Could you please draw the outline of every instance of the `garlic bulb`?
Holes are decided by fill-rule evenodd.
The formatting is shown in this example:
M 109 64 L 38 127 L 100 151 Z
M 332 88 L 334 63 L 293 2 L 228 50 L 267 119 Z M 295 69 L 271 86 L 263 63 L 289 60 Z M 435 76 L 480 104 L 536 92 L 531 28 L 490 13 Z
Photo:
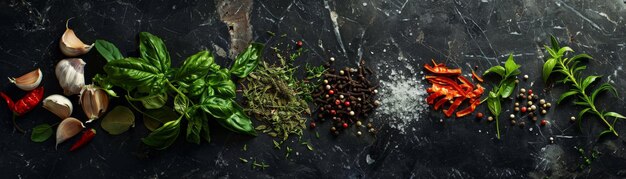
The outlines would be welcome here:
M 95 44 L 88 45 L 84 44 L 76 35 L 73 30 L 69 28 L 68 23 L 69 25 L 69 19 L 66 23 L 66 30 L 62 36 L 60 42 L 60 48 L 63 54 L 70 57 L 74 57 L 88 53 L 90 50 L 94 45 Z
M 64 59 L 59 62 L 56 66 L 55 72 L 60 85 L 64 90 L 64 94 L 67 96 L 80 93 L 81 89 L 84 85 L 84 67 L 86 64 L 82 59 L 78 58 L 72 58 L 68 59 Z
M 61 143 L 74 136 L 80 132 L 85 127 L 81 121 L 75 118 L 70 117 L 65 119 L 64 119 L 59 125 L 56 132 L 56 144 L 55 149 Z
M 80 97 L 79 102 L 81 105 L 83 110 L 89 119 L 86 123 L 89 123 L 96 119 L 100 117 L 106 112 L 109 102 L 107 93 L 99 87 L 92 85 L 85 85 L 80 93 Z
M 65 97 L 61 95 L 55 94 L 54 94 L 47 97 L 43 100 L 43 107 L 58 116 L 62 119 L 65 119 L 71 116 L 73 110 L 73 106 L 70 100 Z
M 42 76 L 43 76 L 41 71 L 39 68 L 35 70 L 16 78 L 9 77 L 9 81 L 14 84 L 19 88 L 26 91 L 30 91 L 38 87 L 42 80 Z

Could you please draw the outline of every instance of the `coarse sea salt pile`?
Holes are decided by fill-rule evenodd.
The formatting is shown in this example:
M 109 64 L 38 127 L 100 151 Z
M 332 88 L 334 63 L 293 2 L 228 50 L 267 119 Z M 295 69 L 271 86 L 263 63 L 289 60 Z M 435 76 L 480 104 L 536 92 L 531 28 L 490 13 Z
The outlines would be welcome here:
M 415 71 L 411 63 L 407 63 L 398 66 L 380 65 L 377 67 L 378 71 L 377 75 L 380 80 L 380 91 L 378 98 L 381 102 L 381 106 L 378 107 L 375 114 L 380 120 L 384 120 L 391 128 L 398 129 L 401 134 L 406 134 L 407 130 L 410 129 L 410 124 L 419 120 L 423 111 L 427 110 L 428 106 L 424 100 L 427 94 L 422 83 L 421 79 Z

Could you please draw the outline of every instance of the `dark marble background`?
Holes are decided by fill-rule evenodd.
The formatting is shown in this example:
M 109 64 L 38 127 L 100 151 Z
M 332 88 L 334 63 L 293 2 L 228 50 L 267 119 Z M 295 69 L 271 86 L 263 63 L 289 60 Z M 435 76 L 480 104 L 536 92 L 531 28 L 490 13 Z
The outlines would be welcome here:
M 552 34 L 578 52 L 585 52 L 595 57 L 585 74 L 603 75 L 603 81 L 611 80 L 620 93 L 618 98 L 603 94 L 598 105 L 603 109 L 625 113 L 626 80 L 622 69 L 626 58 L 626 3 L 621 0 L 528 0 L 513 1 L 493 0 L 339 0 L 223 1 L 213 2 L 189 0 L 173 1 L 44 1 L 4 0 L 0 4 L 0 78 L 17 76 L 36 68 L 42 68 L 46 95 L 62 92 L 54 74 L 54 66 L 62 57 L 57 43 L 64 30 L 66 19 L 74 17 L 70 24 L 80 38 L 87 43 L 101 38 L 113 42 L 127 55 L 137 55 L 137 33 L 146 30 L 164 39 L 175 64 L 199 50 L 208 49 L 217 54 L 219 63 L 225 65 L 251 40 L 271 45 L 302 40 L 309 51 L 298 64 L 310 63 L 317 65 L 334 56 L 341 65 L 355 66 L 360 58 L 365 59 L 383 85 L 380 99 L 393 99 L 393 85 L 408 80 L 423 99 L 427 83 L 421 79 L 422 65 L 433 58 L 468 72 L 477 64 L 481 72 L 489 67 L 503 62 L 510 52 L 522 66 L 522 73 L 530 76 L 529 81 L 522 82 L 553 102 L 567 87 L 560 85 L 545 86 L 540 75 L 543 60 L 547 55 L 542 48 Z M 263 135 L 253 138 L 230 133 L 219 127 L 211 128 L 213 143 L 190 144 L 181 139 L 165 151 L 150 151 L 140 146 L 140 139 L 148 133 L 139 118 L 135 128 L 119 136 L 108 135 L 98 125 L 94 125 L 100 132 L 88 146 L 71 154 L 66 150 L 74 139 L 54 150 L 54 140 L 38 143 L 30 142 L 30 136 L 14 131 L 5 102 L 0 105 L 0 172 L 7 178 L 272 178 L 572 178 L 626 178 L 626 125 L 622 120 L 615 125 L 621 137 L 596 138 L 605 127 L 593 118 L 586 121 L 582 130 L 568 120 L 581 109 L 568 103 L 553 107 L 545 118 L 552 123 L 545 128 L 529 121 L 525 128 L 510 126 L 508 120 L 502 120 L 502 140 L 495 139 L 495 124 L 468 118 L 448 119 L 439 111 L 433 111 L 417 99 L 414 106 L 387 107 L 388 111 L 378 111 L 369 119 L 380 129 L 376 137 L 359 137 L 348 134 L 335 138 L 327 133 L 328 123 L 319 127 L 321 139 L 314 138 L 314 132 L 306 132 L 302 140 L 310 140 L 315 150 L 309 151 L 293 139 L 290 144 L 295 151 L 288 160 L 284 158 L 284 150 L 274 150 L 270 137 Z M 28 129 L 42 123 L 55 123 L 59 119 L 40 107 L 17 121 L 21 126 Z M 95 51 L 85 56 L 87 79 L 101 71 L 104 61 Z M 577 148 L 585 149 L 587 157 L 593 150 L 602 153 L 589 167 L 578 168 L 583 162 Z M 0 89 L 16 97 L 25 93 L 3 79 Z M 270 164 L 266 170 L 254 169 L 240 161 L 240 157 Z M 85 118 L 74 97 L 74 117 Z M 123 100 L 115 99 L 111 108 Z M 486 113 L 486 105 L 477 109 Z M 275 32 L 278 36 L 270 36 L 267 31 Z M 503 107 L 511 110 L 512 103 Z M 245 144 L 249 150 L 241 151 Z

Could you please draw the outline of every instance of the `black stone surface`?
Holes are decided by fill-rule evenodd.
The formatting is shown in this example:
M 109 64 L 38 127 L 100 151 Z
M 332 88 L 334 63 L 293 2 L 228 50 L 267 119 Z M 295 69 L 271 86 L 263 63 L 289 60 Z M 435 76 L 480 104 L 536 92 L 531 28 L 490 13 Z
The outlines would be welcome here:
M 0 78 L 18 76 L 39 67 L 44 72 L 45 96 L 62 92 L 54 74 L 54 65 L 63 57 L 57 46 L 68 18 L 74 17 L 70 24 L 84 42 L 104 39 L 113 42 L 127 55 L 137 55 L 137 34 L 145 30 L 163 38 L 176 65 L 188 56 L 206 48 L 217 54 L 219 64 L 226 65 L 232 62 L 229 57 L 248 40 L 269 44 L 292 43 L 301 39 L 309 51 L 298 64 L 310 63 L 318 66 L 331 57 L 337 58 L 337 66 L 355 66 L 360 58 L 367 59 L 367 65 L 376 71 L 378 80 L 389 82 L 399 76 L 417 79 L 415 87 L 423 90 L 428 84 L 420 79 L 422 66 L 433 58 L 454 67 L 461 67 L 467 75 L 476 64 L 482 72 L 489 67 L 503 62 L 511 52 L 530 79 L 520 84 L 531 87 L 552 102 L 569 87 L 561 85 L 544 85 L 540 75 L 542 63 L 547 55 L 542 48 L 552 34 L 577 51 L 592 55 L 586 75 L 603 75 L 602 81 L 613 82 L 620 95 L 616 99 L 605 93 L 598 102 L 601 109 L 625 113 L 626 80 L 622 69 L 626 58 L 626 4 L 620 0 L 531 0 L 513 1 L 491 0 L 420 1 L 400 0 L 371 1 L 367 0 L 339 1 L 255 1 L 249 6 L 249 1 L 69 1 L 40 1 L 7 0 L 0 2 Z M 0 106 L 0 172 L 7 178 L 272 178 L 583 178 L 626 178 L 625 122 L 615 123 L 620 136 L 597 139 L 597 134 L 606 128 L 593 117 L 585 121 L 582 130 L 568 120 L 581 109 L 568 103 L 554 106 L 545 117 L 552 123 L 544 128 L 528 120 L 525 129 L 509 125 L 509 120 L 501 120 L 503 136 L 501 140 L 496 140 L 494 124 L 468 117 L 459 119 L 444 118 L 442 112 L 420 107 L 412 115 L 419 117 L 406 121 L 394 121 L 401 117 L 379 110 L 369 120 L 380 128 L 376 137 L 359 137 L 349 133 L 336 138 L 327 133 L 328 122 L 319 128 L 320 139 L 315 138 L 315 132 L 306 132 L 302 139 L 310 140 L 315 150 L 310 152 L 294 138 L 290 144 L 296 152 L 286 159 L 284 150 L 275 150 L 270 137 L 263 135 L 254 138 L 231 133 L 219 127 L 211 127 L 213 142 L 199 145 L 186 143 L 182 138 L 166 151 L 150 151 L 140 146 L 140 139 L 148 134 L 139 117 L 136 127 L 119 136 L 107 135 L 98 125 L 90 124 L 101 132 L 87 147 L 73 153 L 66 152 L 75 138 L 55 149 L 53 139 L 42 143 L 31 142 L 29 134 L 24 135 L 14 130 L 11 121 L 11 113 L 3 102 Z M 24 128 L 30 129 L 38 124 L 59 122 L 57 117 L 39 107 L 17 121 Z M 82 57 L 87 63 L 86 76 L 88 80 L 102 69 L 105 61 L 94 51 Z M 583 148 L 588 157 L 593 150 L 602 153 L 589 167 L 578 168 L 583 162 L 577 148 Z M 17 98 L 24 93 L 6 80 L 1 80 L 1 90 Z M 270 167 L 261 171 L 241 162 L 239 157 L 267 163 Z M 75 96 L 71 96 L 75 106 L 74 117 L 85 118 Z M 381 98 L 393 92 L 383 88 Z M 124 101 L 116 98 L 110 108 Z M 486 105 L 477 109 L 486 113 Z M 270 36 L 267 31 L 275 32 L 278 36 Z M 512 101 L 504 107 L 512 109 Z M 249 150 L 241 151 L 245 144 Z M 550 137 L 556 140 L 550 145 Z

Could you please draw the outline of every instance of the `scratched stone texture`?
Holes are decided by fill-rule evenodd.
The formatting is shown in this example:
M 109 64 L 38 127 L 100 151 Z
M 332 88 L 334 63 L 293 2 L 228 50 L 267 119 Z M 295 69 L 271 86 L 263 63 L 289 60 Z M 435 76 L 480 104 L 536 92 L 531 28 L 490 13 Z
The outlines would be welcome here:
M 55 1 L 3 0 L 0 5 L 0 79 L 17 76 L 37 68 L 43 71 L 46 96 L 62 92 L 54 73 L 54 66 L 63 57 L 58 48 L 59 39 L 65 29 L 65 21 L 71 17 L 70 25 L 84 42 L 92 42 L 97 39 L 105 39 L 117 45 L 126 56 L 137 56 L 138 32 L 149 31 L 165 40 L 175 66 L 188 56 L 205 49 L 215 52 L 219 65 L 230 65 L 233 57 L 251 40 L 270 46 L 302 40 L 308 52 L 296 64 L 321 65 L 331 57 L 337 58 L 336 66 L 356 66 L 361 58 L 376 74 L 373 78 L 381 83 L 381 98 L 386 106 L 375 112 L 369 118 L 379 130 L 375 137 L 367 135 L 359 137 L 350 132 L 335 138 L 327 132 L 330 123 L 321 124 L 318 130 L 321 136 L 318 140 L 314 131 L 306 131 L 302 140 L 311 142 L 315 150 L 309 151 L 293 137 L 288 143 L 295 151 L 285 160 L 285 150 L 275 150 L 270 136 L 262 135 L 254 138 L 230 133 L 211 121 L 212 143 L 188 144 L 182 137 L 168 150 L 152 151 L 141 145 L 141 138 L 148 134 L 139 115 L 136 127 L 119 136 L 108 135 L 96 124 L 89 124 L 100 132 L 88 146 L 74 153 L 66 152 L 75 138 L 55 149 L 53 139 L 40 143 L 30 142 L 30 133 L 22 134 L 13 129 L 10 112 L 4 103 L 0 104 L 0 172 L 7 178 L 204 178 L 545 178 L 626 178 L 626 123 L 619 121 L 615 124 L 620 136 L 597 139 L 597 134 L 606 128 L 596 118 L 586 118 L 581 127 L 569 121 L 569 116 L 576 115 L 580 109 L 569 102 L 552 107 L 544 117 L 551 124 L 543 128 L 525 118 L 526 127 L 511 126 L 509 120 L 504 119 L 512 110 L 514 102 L 508 101 L 503 105 L 502 140 L 495 139 L 495 125 L 484 120 L 445 118 L 442 113 L 423 105 L 424 89 L 429 86 L 423 79 L 422 67 L 432 59 L 463 69 L 466 75 L 477 65 L 479 73 L 494 65 L 502 64 L 511 53 L 522 66 L 522 74 L 530 75 L 529 81 L 521 80 L 520 85 L 534 90 L 553 103 L 569 87 L 541 81 L 542 64 L 547 55 L 543 48 L 552 34 L 578 52 L 589 54 L 595 58 L 589 61 L 585 75 L 602 75 L 602 82 L 613 82 L 620 96 L 602 95 L 597 103 L 602 110 L 625 113 L 626 82 L 623 69 L 626 57 L 626 3 L 621 0 L 350 0 L 206 1 L 189 0 L 173 1 L 146 0 L 90 1 L 60 0 Z M 29 130 L 37 124 L 58 122 L 58 118 L 39 106 L 26 116 L 17 119 L 17 124 Z M 84 56 L 87 81 L 101 70 L 106 61 L 94 51 Z M 397 85 L 413 87 L 414 106 L 400 106 L 402 88 Z M 24 93 L 6 80 L 0 80 L 0 89 L 16 99 Z M 242 162 L 238 158 L 243 158 L 268 163 L 270 167 L 263 170 Z M 590 157 L 592 150 L 601 153 L 589 166 L 580 168 L 584 156 Z M 75 108 L 73 117 L 85 118 L 77 102 L 78 97 L 72 96 Z M 127 102 L 117 98 L 110 107 Z M 480 106 L 476 111 L 487 112 L 486 106 Z M 493 83 L 482 84 L 490 89 Z M 241 150 L 246 144 L 248 151 Z

